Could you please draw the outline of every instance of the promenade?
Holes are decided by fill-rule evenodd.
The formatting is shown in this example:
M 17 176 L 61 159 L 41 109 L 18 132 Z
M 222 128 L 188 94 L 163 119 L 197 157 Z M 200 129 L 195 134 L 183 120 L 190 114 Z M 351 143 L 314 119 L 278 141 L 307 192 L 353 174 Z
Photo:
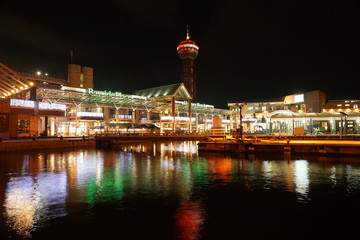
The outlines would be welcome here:
M 198 148 L 201 151 L 217 151 L 264 152 L 285 152 L 333 154 L 360 155 L 360 141 L 349 136 L 347 139 L 333 137 L 332 139 L 316 139 L 311 136 L 307 136 L 300 138 L 292 138 L 284 136 L 279 137 L 269 136 L 250 136 L 244 138 L 244 142 L 234 139 L 229 135 L 204 135 L 200 134 L 188 135 L 150 135 L 115 135 L 88 137 L 67 137 L 62 139 L 57 137 L 41 138 L 35 138 L 2 140 L 0 143 L 0 152 L 19 151 L 25 151 L 45 149 L 68 148 L 99 147 L 109 147 L 115 144 L 154 141 L 199 141 Z
M 254 138 L 244 138 L 243 140 L 235 139 L 218 140 L 210 139 L 203 140 L 198 143 L 198 150 L 201 151 L 234 152 L 255 153 L 264 152 L 283 153 L 309 154 L 332 155 L 349 155 L 360 156 L 360 141 L 356 140 L 332 139 L 333 140 L 315 139 L 300 139 L 278 138 L 273 138 L 269 137 L 260 139 Z
M 95 143 L 94 139 L 78 137 L 76 138 L 62 138 L 64 139 L 56 138 L 39 138 L 31 139 L 33 138 L 22 139 L 18 139 L 2 140 L 0 143 L 0 152 L 26 151 L 37 150 L 51 149 L 66 148 L 78 148 L 91 147 L 95 147 Z

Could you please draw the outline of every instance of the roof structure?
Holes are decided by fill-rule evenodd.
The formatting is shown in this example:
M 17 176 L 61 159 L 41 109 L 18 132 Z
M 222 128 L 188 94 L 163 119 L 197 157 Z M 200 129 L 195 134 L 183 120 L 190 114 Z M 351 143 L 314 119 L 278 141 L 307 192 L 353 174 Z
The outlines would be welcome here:
M 287 110 L 278 110 L 280 111 L 275 111 L 270 113 L 269 116 L 272 118 L 301 118 L 305 117 L 309 118 L 324 117 L 328 118 L 329 117 L 342 117 L 346 116 L 351 117 L 360 117 L 360 112 L 332 112 L 312 113 L 298 113 Z
M 261 99 L 246 99 L 248 100 L 243 99 L 233 100 L 229 100 L 227 101 L 229 105 L 239 103 L 260 103 L 277 102 L 284 102 L 285 97 L 279 97 L 275 98 Z
M 34 84 L 26 78 L 19 74 L 2 63 L 0 61 L 0 98 L 4 98 L 11 95 L 19 92 L 29 88 Z
M 175 97 L 175 100 L 186 100 L 191 99 L 191 97 L 189 93 L 184 84 L 185 83 L 176 83 L 174 84 L 173 84 L 162 86 L 151 88 L 139 90 L 135 91 L 133 94 L 139 96 L 146 97 L 148 100 L 153 101 L 171 101 L 171 97 Z
M 40 102 L 44 102 L 60 103 L 68 105 L 87 106 L 92 106 L 96 105 L 100 107 L 106 107 L 124 108 L 139 109 L 157 112 L 161 112 L 171 107 L 171 103 L 164 100 L 167 97 L 162 98 L 155 97 L 151 99 L 137 95 L 132 95 L 122 94 L 114 96 L 91 94 L 86 91 L 81 92 L 77 91 L 42 88 L 41 88 L 37 88 L 37 100 Z M 218 109 L 211 105 L 196 103 L 191 103 L 192 112 L 202 114 L 225 115 L 231 115 L 233 112 L 227 109 Z M 170 100 L 172 95 L 177 96 L 178 101 L 175 101 L 176 107 L 180 112 L 188 112 L 188 102 L 179 100 L 183 98 L 181 94 L 185 94 L 182 82 L 177 89 L 175 86 L 168 88 L 173 90 L 170 96 Z

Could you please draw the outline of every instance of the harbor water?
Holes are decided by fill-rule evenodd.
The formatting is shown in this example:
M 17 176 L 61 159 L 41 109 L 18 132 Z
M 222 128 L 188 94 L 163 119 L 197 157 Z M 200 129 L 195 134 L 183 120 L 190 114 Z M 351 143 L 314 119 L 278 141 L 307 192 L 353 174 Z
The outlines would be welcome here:
M 123 144 L 111 149 L 58 149 L 0 153 L 0 239 L 155 239 L 159 240 L 234 239 L 345 239 L 357 234 L 358 225 L 357 218 L 360 212 L 360 158 L 356 157 L 297 155 L 283 154 L 247 154 L 197 151 L 197 141 L 150 142 Z

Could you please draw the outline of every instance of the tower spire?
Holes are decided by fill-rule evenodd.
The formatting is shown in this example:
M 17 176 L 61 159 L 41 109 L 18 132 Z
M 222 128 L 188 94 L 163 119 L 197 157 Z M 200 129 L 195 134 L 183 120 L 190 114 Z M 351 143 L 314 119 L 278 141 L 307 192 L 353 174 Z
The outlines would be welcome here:
M 190 38 L 189 26 L 187 24 L 186 26 L 186 40 L 189 40 Z

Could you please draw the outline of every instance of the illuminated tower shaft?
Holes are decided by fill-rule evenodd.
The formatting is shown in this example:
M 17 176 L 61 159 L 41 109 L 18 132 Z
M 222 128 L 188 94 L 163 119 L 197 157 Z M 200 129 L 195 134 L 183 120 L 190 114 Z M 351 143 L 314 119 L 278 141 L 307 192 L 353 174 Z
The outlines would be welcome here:
M 180 42 L 179 46 L 177 48 L 178 55 L 181 60 L 181 69 L 180 78 L 181 80 L 184 84 L 191 95 L 192 97 L 192 101 L 195 102 L 197 101 L 196 86 L 196 75 L 194 69 L 194 62 L 197 57 L 199 48 L 195 43 L 195 42 L 191 40 L 189 35 L 189 31 L 187 29 L 187 33 L 186 40 Z

